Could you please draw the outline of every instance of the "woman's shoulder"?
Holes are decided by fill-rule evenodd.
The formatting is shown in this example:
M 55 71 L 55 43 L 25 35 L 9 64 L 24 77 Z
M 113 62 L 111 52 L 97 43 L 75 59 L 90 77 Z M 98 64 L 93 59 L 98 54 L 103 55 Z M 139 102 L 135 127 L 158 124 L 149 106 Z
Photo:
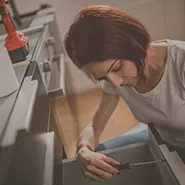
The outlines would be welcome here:
M 168 53 L 171 58 L 172 58 L 174 63 L 179 65 L 183 64 L 184 66 L 185 62 L 184 63 L 185 59 L 185 41 L 177 40 L 167 40 L 169 49 L 168 48 Z
M 185 41 L 177 40 L 168 40 L 169 48 L 169 57 L 168 57 L 171 62 L 173 65 L 173 67 L 175 71 L 183 82 L 184 85 L 185 75 L 184 77 L 185 71 Z
M 185 50 L 185 41 L 181 40 L 177 40 L 167 39 L 162 39 L 160 40 L 156 40 L 151 43 L 155 43 L 158 44 L 166 42 L 169 46 L 170 47 Z
M 168 44 L 173 48 L 171 49 L 176 49 L 178 52 L 178 50 L 181 51 L 185 51 L 185 41 L 179 40 L 171 40 L 167 39 Z

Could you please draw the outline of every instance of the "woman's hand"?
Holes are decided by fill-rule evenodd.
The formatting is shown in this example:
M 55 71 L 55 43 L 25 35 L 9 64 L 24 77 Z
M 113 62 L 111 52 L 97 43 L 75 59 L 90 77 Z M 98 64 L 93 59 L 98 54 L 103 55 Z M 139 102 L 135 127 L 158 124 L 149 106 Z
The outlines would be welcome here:
M 119 164 L 119 162 L 103 154 L 97 153 L 91 151 L 86 147 L 84 147 L 80 149 L 77 154 L 77 160 L 79 161 L 82 168 L 83 172 L 85 176 L 86 177 L 92 180 L 101 181 L 105 181 L 103 180 L 109 179 L 113 177 L 113 175 L 119 174 L 119 171 L 115 168 L 108 164 Z

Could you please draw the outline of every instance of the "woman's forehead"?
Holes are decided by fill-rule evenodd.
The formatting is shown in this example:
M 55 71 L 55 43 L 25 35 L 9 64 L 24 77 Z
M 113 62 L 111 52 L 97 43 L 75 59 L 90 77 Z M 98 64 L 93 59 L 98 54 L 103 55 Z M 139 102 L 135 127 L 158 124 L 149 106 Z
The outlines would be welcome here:
M 100 68 L 104 68 L 112 64 L 113 61 L 114 63 L 115 59 L 107 59 L 109 60 L 101 61 L 92 62 L 90 63 L 85 65 L 84 68 L 89 69 L 90 69 L 93 68 L 91 69 L 97 68 L 95 69 Z

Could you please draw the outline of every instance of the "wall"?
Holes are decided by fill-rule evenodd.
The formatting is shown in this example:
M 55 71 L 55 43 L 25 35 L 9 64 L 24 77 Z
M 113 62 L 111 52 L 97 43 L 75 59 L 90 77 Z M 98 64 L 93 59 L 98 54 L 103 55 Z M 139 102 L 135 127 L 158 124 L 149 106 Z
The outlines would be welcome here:
M 58 22 L 62 38 L 63 38 L 68 29 L 71 22 L 72 22 L 73 18 L 80 9 L 89 5 L 102 4 L 106 4 L 117 7 L 131 14 L 136 17 L 145 24 L 151 35 L 153 40 L 166 38 L 173 39 L 185 40 L 185 4 L 184 0 L 113 0 L 115 1 L 109 0 L 51 0 L 34 0 L 30 1 L 22 0 L 15 0 L 17 4 L 19 9 L 23 13 L 38 8 L 39 4 L 44 3 L 49 3 L 55 6 L 57 15 Z M 66 75 L 67 82 L 68 92 L 72 93 L 76 92 L 80 92 L 92 89 L 100 86 L 94 84 L 89 80 L 85 76 L 82 72 L 77 69 L 67 57 L 66 60 Z

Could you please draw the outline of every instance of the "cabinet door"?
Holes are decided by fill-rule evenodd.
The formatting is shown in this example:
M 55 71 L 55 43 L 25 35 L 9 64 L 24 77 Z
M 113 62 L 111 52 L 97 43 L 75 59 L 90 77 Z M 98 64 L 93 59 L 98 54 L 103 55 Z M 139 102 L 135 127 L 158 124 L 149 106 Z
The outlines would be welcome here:
M 11 185 L 15 184 L 24 185 L 52 185 L 53 183 L 53 173 L 54 155 L 53 157 L 54 149 L 54 133 L 50 133 L 40 134 L 35 136 L 31 136 L 27 133 L 25 132 L 21 132 L 18 136 L 14 148 L 14 152 L 11 160 L 11 164 L 9 166 L 8 171 L 5 178 L 4 179 L 3 184 L 6 185 Z

